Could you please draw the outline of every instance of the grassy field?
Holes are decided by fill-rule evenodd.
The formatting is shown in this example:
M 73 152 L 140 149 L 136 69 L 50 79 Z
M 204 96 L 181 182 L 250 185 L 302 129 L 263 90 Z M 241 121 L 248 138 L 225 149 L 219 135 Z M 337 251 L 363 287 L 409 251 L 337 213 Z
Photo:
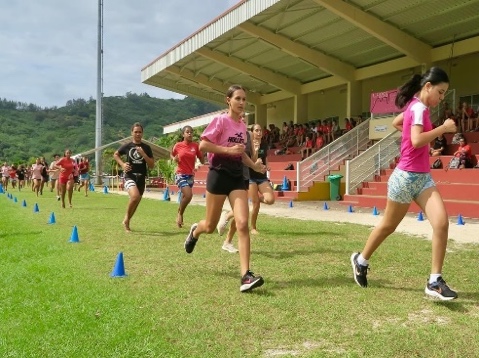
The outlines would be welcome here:
M 179 229 L 175 227 L 176 203 L 144 199 L 131 223 L 132 233 L 124 233 L 121 223 L 128 197 L 111 194 L 93 193 L 87 198 L 79 194 L 74 195 L 73 209 L 62 209 L 50 191 L 38 198 L 26 190 L 20 193 L 12 192 L 17 202 L 0 193 L 0 357 L 382 357 L 473 357 L 479 355 L 479 304 L 477 246 L 450 243 L 444 274 L 449 284 L 459 292 L 459 300 L 446 303 L 425 299 L 424 288 L 430 265 L 430 241 L 397 234 L 391 236 L 372 259 L 369 289 L 362 289 L 353 282 L 349 259 L 352 252 L 362 247 L 371 228 L 365 226 L 284 219 L 260 216 L 258 228 L 262 234 L 253 239 L 252 270 L 265 278 L 265 286 L 243 295 L 239 291 L 239 257 L 221 250 L 222 239 L 216 234 L 202 236 L 192 255 L 184 253 L 183 243 L 191 223 L 204 217 L 204 206 L 190 206 L 185 215 L 186 228 Z M 110 277 L 119 252 L 123 254 L 127 278 Z M 73 226 L 78 226 L 79 243 L 69 243 Z M 52 211 L 56 216 L 56 224 L 47 224 Z M 36 202 L 40 212 L 32 212 Z

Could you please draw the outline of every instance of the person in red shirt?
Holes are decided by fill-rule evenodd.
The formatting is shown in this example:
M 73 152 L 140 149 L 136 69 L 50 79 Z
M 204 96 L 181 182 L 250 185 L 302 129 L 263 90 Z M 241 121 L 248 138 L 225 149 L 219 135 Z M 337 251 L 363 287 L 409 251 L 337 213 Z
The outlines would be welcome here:
M 473 122 L 474 112 L 467 102 L 464 102 L 462 106 L 461 115 L 461 120 L 462 132 L 470 131 L 474 129 Z
M 307 157 L 312 154 L 313 150 L 313 144 L 314 144 L 310 134 L 306 134 L 305 144 L 300 150 L 300 152 L 302 156 L 302 160 L 303 160 Z
M 314 152 L 316 152 L 320 150 L 322 148 L 324 144 L 324 140 L 323 135 L 322 133 L 318 133 L 317 137 L 316 138 Z
M 65 195 L 68 190 L 68 195 L 69 207 L 72 208 L 72 196 L 74 184 L 73 179 L 73 174 L 74 166 L 76 165 L 75 161 L 71 157 L 71 149 L 66 149 L 63 157 L 56 162 L 54 168 L 60 170 L 58 181 L 58 185 L 60 186 L 61 198 L 61 204 L 62 208 L 65 208 Z
M 459 138 L 459 146 L 457 150 L 454 154 L 454 156 L 459 158 L 460 162 L 459 163 L 459 169 L 462 169 L 468 167 L 472 167 L 471 162 L 472 164 L 472 150 L 470 146 L 464 137 Z
M 88 158 L 84 157 L 86 158 L 81 158 L 78 168 L 80 177 L 79 180 L 80 180 L 80 184 L 78 188 L 79 193 L 80 192 L 82 187 L 85 187 L 85 197 L 89 196 L 88 195 L 89 186 L 90 182 L 90 178 L 89 173 L 90 167 Z
M 15 165 L 13 163 L 12 166 L 10 168 L 9 177 L 10 175 L 10 180 L 12 184 L 12 188 L 14 189 L 16 188 L 17 176 L 17 169 Z
M 345 128 L 344 133 L 345 133 L 351 130 L 353 127 L 351 123 L 349 118 L 346 117 L 345 120 Z
M 194 182 L 194 175 L 196 159 L 198 159 L 204 165 L 204 155 L 199 149 L 199 144 L 193 141 L 193 128 L 190 126 L 185 126 L 182 130 L 183 141 L 176 143 L 173 148 L 170 154 L 172 160 L 177 163 L 175 181 L 181 193 L 181 200 L 179 205 L 176 223 L 180 229 L 183 225 L 183 215 L 186 208 L 190 202 L 193 194 L 192 189 Z

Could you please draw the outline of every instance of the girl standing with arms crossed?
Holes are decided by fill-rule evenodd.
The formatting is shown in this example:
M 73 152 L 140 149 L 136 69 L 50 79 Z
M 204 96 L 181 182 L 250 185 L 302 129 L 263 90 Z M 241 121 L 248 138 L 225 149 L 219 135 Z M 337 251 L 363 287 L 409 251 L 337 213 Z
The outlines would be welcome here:
M 245 292 L 261 286 L 265 282 L 261 276 L 255 276 L 250 270 L 250 239 L 248 225 L 248 198 L 243 175 L 243 163 L 260 172 L 265 172 L 265 167 L 260 161 L 255 163 L 245 154 L 246 136 L 246 126 L 242 116 L 246 102 L 246 94 L 244 88 L 238 85 L 233 85 L 227 90 L 226 99 L 229 108 L 227 113 L 221 114 L 214 118 L 202 134 L 200 145 L 200 150 L 208 153 L 210 168 L 207 178 L 206 207 L 206 218 L 198 223 L 193 224 L 184 244 L 185 249 L 187 253 L 192 253 L 201 234 L 206 233 L 211 233 L 215 230 L 220 217 L 225 199 L 228 198 L 233 211 L 238 234 L 238 244 L 240 257 L 241 277 L 240 291 Z
M 351 259 L 354 280 L 360 287 L 367 287 L 367 274 L 369 259 L 385 239 L 393 233 L 406 214 L 411 202 L 415 201 L 428 218 L 433 229 L 432 240 L 432 263 L 431 272 L 425 288 L 425 293 L 429 296 L 445 300 L 457 299 L 457 293 L 448 287 L 442 276 L 442 270 L 446 249 L 448 236 L 449 220 L 442 198 L 435 185 L 430 173 L 429 158 L 429 143 L 442 134 L 456 131 L 455 121 L 447 118 L 442 125 L 433 129 L 429 114 L 429 107 L 437 106 L 443 99 L 449 85 L 448 75 L 441 68 L 433 67 L 422 75 L 415 75 L 399 89 L 396 99 L 396 106 L 405 110 L 393 120 L 393 126 L 402 132 L 400 160 L 388 181 L 387 203 L 383 219 L 371 233 L 362 252 L 352 254 Z
M 193 141 L 193 128 L 190 126 L 186 126 L 182 129 L 183 141 L 179 142 L 174 145 L 170 155 L 171 159 L 177 163 L 175 181 L 181 193 L 181 201 L 178 209 L 178 213 L 176 221 L 178 227 L 181 228 L 183 225 L 183 215 L 185 210 L 192 198 L 192 188 L 194 184 L 194 176 L 195 164 L 197 157 L 203 165 L 204 163 L 204 157 L 199 148 L 199 144 Z

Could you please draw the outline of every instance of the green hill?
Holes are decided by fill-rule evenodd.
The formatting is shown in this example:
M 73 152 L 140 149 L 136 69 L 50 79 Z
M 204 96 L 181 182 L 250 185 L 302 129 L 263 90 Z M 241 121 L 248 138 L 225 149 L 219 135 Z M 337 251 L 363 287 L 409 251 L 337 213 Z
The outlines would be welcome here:
M 95 127 L 96 99 L 89 99 L 76 99 L 68 101 L 66 106 L 58 108 L 41 108 L 36 105 L 16 102 L 5 99 L 0 100 L 0 162 L 6 161 L 10 163 L 18 163 L 28 161 L 40 155 L 50 159 L 54 153 L 63 153 L 65 148 L 70 148 L 74 153 L 88 150 L 95 147 Z M 145 139 L 159 138 L 162 134 L 162 126 L 218 110 L 223 107 L 189 97 L 181 100 L 153 98 L 146 94 L 139 95 L 128 92 L 125 96 L 107 97 L 103 98 L 103 124 L 102 143 L 107 144 L 130 135 L 131 124 L 138 121 L 144 126 Z

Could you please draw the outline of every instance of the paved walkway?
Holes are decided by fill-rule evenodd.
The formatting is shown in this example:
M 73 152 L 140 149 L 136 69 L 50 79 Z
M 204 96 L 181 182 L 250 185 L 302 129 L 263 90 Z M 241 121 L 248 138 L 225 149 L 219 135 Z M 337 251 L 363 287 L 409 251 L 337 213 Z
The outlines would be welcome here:
M 342 205 L 337 202 L 325 202 L 328 206 L 328 210 L 324 209 L 324 202 L 293 202 L 290 208 L 290 202 L 281 201 L 277 201 L 273 206 L 262 205 L 260 213 L 273 216 L 291 218 L 302 220 L 310 220 L 355 223 L 370 226 L 375 226 L 382 218 L 381 212 L 377 215 L 373 215 L 372 210 L 367 208 L 354 208 L 352 213 L 348 213 L 348 206 Z M 479 220 L 475 219 L 463 219 L 466 225 L 457 225 L 457 217 L 450 217 L 449 238 L 461 243 L 479 243 Z M 408 214 L 397 228 L 398 233 L 399 232 L 431 239 L 432 230 L 426 217 L 423 221 L 418 221 L 416 215 Z M 159 200 L 163 200 L 163 192 L 158 191 L 145 192 L 144 197 Z M 190 205 L 205 205 L 205 199 L 201 196 L 194 196 Z M 177 196 L 175 191 L 175 195 L 171 195 L 171 201 L 177 203 Z M 225 211 L 230 208 L 228 201 L 226 199 L 225 206 Z M 111 191 L 114 193 L 126 195 L 126 192 L 121 192 Z

